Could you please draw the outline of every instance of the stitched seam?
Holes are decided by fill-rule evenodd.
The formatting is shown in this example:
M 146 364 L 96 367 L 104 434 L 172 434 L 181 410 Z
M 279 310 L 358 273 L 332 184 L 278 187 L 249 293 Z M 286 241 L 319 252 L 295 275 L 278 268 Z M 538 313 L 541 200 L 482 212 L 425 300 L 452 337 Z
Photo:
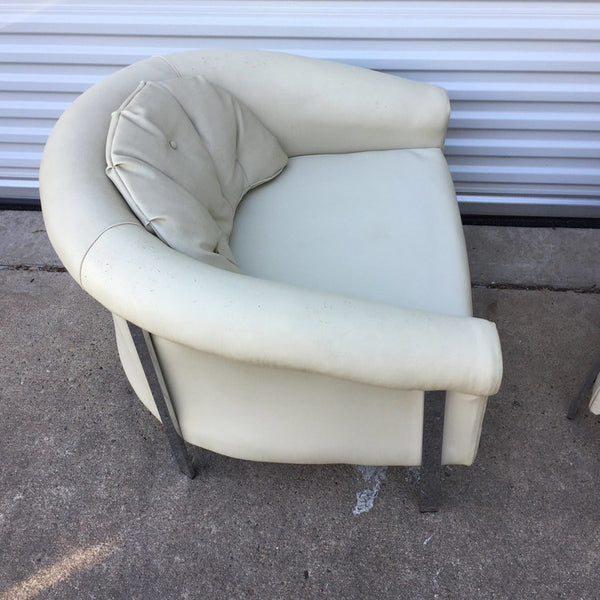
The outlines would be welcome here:
M 160 55 L 158 55 L 154 57 L 160 59 L 163 61 L 173 70 L 177 77 L 183 77 L 182 73 L 164 56 Z
M 133 212 L 139 212 L 136 216 L 142 221 L 142 225 L 145 227 L 158 217 L 150 217 L 147 213 L 136 201 L 128 186 L 120 175 L 118 170 L 125 161 L 118 161 L 111 167 L 119 180 L 119 182 L 135 208 L 131 207 Z M 195 195 L 183 185 L 161 169 L 149 163 L 142 159 L 135 157 L 127 157 L 127 161 L 133 164 L 144 166 L 154 170 L 162 175 L 171 182 L 178 188 L 182 190 L 195 199 Z M 120 189 L 121 195 L 125 195 Z
M 124 225 L 133 225 L 140 228 L 144 229 L 140 223 L 132 222 L 120 222 L 111 225 L 102 230 L 93 241 L 85 252 L 81 260 L 78 275 L 79 283 L 83 288 L 82 282 L 82 278 L 83 266 L 88 254 L 96 243 L 105 233 L 111 229 Z

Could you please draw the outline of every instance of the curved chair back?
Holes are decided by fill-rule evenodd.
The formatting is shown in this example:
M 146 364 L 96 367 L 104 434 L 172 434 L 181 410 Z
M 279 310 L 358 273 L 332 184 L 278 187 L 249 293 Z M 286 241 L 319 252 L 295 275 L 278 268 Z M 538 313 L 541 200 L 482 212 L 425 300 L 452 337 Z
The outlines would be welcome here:
M 109 227 L 128 222 L 137 223 L 121 196 L 105 175 L 105 146 L 111 113 L 116 110 L 142 80 L 159 80 L 182 76 L 202 75 L 229 91 L 245 103 L 277 138 L 288 156 L 396 148 L 439 147 L 443 144 L 449 111 L 447 95 L 443 89 L 347 65 L 279 53 L 243 50 L 197 50 L 143 60 L 104 79 L 79 97 L 60 119 L 48 141 L 41 167 L 41 195 L 48 234 L 61 259 L 72 276 L 81 284 L 81 264 L 90 245 Z M 103 198 L 102 205 L 94 202 L 99 193 Z M 47 198 L 52 198 L 53 207 L 47 205 Z

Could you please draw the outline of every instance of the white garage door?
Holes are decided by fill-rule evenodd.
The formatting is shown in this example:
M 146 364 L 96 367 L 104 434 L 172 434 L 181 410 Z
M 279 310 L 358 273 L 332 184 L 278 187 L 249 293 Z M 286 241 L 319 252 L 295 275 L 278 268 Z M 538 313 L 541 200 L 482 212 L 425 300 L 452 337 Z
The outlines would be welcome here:
M 37 172 L 43 144 L 56 119 L 75 97 L 100 78 L 129 63 L 154 54 L 201 47 L 247 47 L 276 50 L 346 62 L 442 85 L 452 98 L 452 114 L 446 150 L 463 213 L 600 217 L 600 2 L 462 2 L 296 1 L 141 1 L 33 2 L 20 0 L 0 4 L 0 198 L 37 202 Z

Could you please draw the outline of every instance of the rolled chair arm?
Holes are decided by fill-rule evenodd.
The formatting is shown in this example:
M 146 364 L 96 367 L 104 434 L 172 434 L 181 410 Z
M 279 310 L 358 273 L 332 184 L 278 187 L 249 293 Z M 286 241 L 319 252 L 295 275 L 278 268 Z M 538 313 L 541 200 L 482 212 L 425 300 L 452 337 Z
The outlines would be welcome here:
M 482 396 L 497 393 L 502 373 L 502 362 L 499 341 L 494 324 L 477 318 L 449 316 L 309 290 L 224 271 L 192 259 L 169 248 L 139 225 L 126 223 L 111 227 L 100 235 L 86 254 L 81 267 L 81 285 L 112 312 L 161 337 L 203 351 L 250 363 L 309 371 L 369 384 L 411 390 L 447 390 Z

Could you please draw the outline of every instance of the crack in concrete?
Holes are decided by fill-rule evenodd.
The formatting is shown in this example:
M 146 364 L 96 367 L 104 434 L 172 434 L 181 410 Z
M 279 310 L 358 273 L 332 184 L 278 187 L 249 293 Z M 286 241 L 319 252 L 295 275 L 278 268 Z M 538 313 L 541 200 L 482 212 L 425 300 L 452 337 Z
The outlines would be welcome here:
M 504 282 L 492 282 L 488 283 L 478 282 L 472 282 L 471 288 L 476 289 L 509 290 L 520 291 L 545 291 L 562 293 L 563 292 L 571 292 L 579 294 L 600 294 L 600 288 L 596 285 L 581 287 L 575 287 L 533 284 L 524 284 Z M 24 271 L 58 272 L 62 273 L 67 272 L 66 268 L 60 265 L 40 264 L 29 264 L 19 263 L 17 264 L 0 264 L 0 270 Z
M 492 282 L 488 283 L 478 282 L 472 282 L 472 288 L 477 289 L 483 288 L 487 289 L 527 291 L 571 292 L 581 294 L 600 294 L 600 287 L 594 285 L 583 287 L 577 287 L 559 286 L 535 284 L 524 284 L 504 282 Z M 40 264 L 30 264 L 19 263 L 15 264 L 0 264 L 0 270 L 27 271 L 58 272 L 67 272 L 66 268 L 60 265 Z
M 57 265 L 51 265 L 47 264 L 39 265 L 29 265 L 20 263 L 13 265 L 0 265 L 0 270 L 18 271 L 45 272 L 60 272 L 62 273 L 67 271 L 65 267 Z
M 486 283 L 474 282 L 471 287 L 475 289 L 481 288 L 497 290 L 533 291 L 566 292 L 571 292 L 581 294 L 600 294 L 600 288 L 595 285 L 583 287 L 568 287 L 548 285 L 540 285 L 509 283 L 495 283 L 497 282 Z
M 596 285 L 581 287 L 575 287 L 535 284 L 526 284 L 503 282 L 492 282 L 488 283 L 480 282 L 472 282 L 471 289 L 509 290 L 516 291 L 544 291 L 560 293 L 569 292 L 580 294 L 600 294 L 600 288 Z M 39 272 L 55 272 L 62 273 L 67 272 L 66 268 L 60 265 L 40 264 L 30 264 L 18 263 L 16 264 L 0 264 L 0 270 Z

